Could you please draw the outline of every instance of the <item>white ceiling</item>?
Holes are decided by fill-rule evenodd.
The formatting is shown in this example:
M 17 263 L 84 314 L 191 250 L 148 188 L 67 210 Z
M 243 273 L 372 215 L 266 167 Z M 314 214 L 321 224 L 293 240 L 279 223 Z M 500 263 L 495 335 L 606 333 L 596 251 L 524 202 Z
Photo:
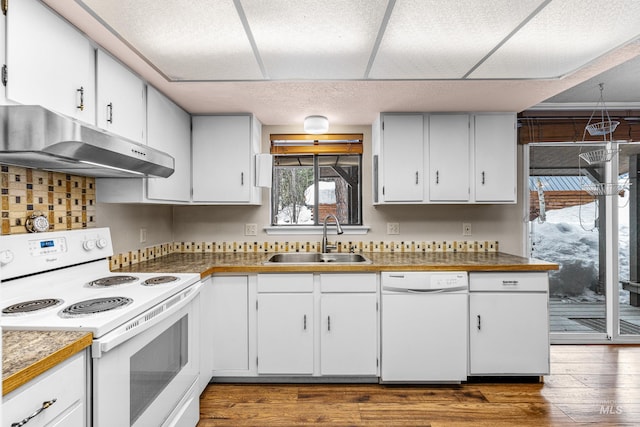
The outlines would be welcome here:
M 605 82 L 605 97 L 616 92 L 615 81 L 625 74 L 623 63 L 640 56 L 640 0 L 226 0 L 188 0 L 165 2 L 154 0 L 42 0 L 102 46 L 191 113 L 252 112 L 267 125 L 300 124 L 305 116 L 315 114 L 327 115 L 331 124 L 370 124 L 381 111 L 522 111 L 550 98 L 556 102 L 573 102 L 570 88 L 583 83 L 580 102 L 596 102 L 600 94 L 594 79 L 611 68 L 611 82 Z M 640 103 L 640 98 L 618 89 L 622 101 Z M 637 71 L 630 82 L 639 88 Z

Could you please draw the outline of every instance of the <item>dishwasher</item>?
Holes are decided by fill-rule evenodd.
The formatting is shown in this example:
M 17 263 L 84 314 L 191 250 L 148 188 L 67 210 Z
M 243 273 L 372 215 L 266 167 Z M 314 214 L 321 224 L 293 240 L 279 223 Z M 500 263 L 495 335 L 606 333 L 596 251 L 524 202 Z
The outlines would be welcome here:
M 381 382 L 390 383 L 459 383 L 467 379 L 468 367 L 468 278 L 467 272 L 446 272 L 381 272 Z

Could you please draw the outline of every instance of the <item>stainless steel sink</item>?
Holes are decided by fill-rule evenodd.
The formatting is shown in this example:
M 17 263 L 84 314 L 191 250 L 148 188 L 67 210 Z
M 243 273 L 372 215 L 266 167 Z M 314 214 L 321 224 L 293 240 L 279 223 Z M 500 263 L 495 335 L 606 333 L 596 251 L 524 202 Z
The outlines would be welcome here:
M 372 263 L 369 259 L 360 254 L 350 253 L 303 253 L 294 252 L 290 253 L 279 253 L 271 255 L 265 262 L 265 264 L 314 264 L 323 263 L 346 264 L 368 264 Z

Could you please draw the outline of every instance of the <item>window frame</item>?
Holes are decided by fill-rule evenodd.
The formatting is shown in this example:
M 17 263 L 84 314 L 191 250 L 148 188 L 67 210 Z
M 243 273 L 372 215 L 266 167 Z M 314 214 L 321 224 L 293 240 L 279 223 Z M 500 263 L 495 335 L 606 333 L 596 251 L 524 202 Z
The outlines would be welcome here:
M 323 218 L 319 218 L 319 182 L 321 182 L 320 171 L 322 157 L 337 156 L 357 156 L 358 160 L 357 185 L 357 201 L 350 203 L 349 221 L 345 226 L 363 227 L 362 205 L 363 201 L 362 165 L 363 155 L 362 144 L 363 134 L 328 134 L 318 135 L 296 134 L 271 134 L 271 147 L 270 151 L 274 158 L 272 169 L 272 188 L 270 200 L 271 204 L 270 211 L 270 227 L 284 229 L 288 227 L 304 227 L 311 228 L 321 226 Z M 279 194 L 275 191 L 277 187 L 275 183 L 278 178 L 276 171 L 276 157 L 312 157 L 313 163 L 314 202 L 313 209 L 313 224 L 277 224 L 277 210 Z M 353 215 L 351 207 L 357 208 L 357 222 L 351 222 Z

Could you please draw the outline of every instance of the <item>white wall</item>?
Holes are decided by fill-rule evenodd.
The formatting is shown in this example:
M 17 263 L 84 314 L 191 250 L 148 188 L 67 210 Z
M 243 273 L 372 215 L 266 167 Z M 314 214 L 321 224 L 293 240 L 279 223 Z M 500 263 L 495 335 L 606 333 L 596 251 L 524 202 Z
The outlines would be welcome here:
M 519 203 L 515 205 L 409 205 L 372 207 L 371 155 L 371 126 L 345 126 L 330 128 L 331 133 L 364 133 L 363 172 L 363 222 L 372 229 L 367 235 L 342 235 L 340 241 L 410 241 L 499 240 L 501 251 L 523 256 L 523 242 L 524 230 L 521 183 L 519 178 Z M 263 242 L 320 241 L 319 235 L 268 235 L 261 229 L 270 223 L 269 192 L 263 189 L 263 206 L 174 206 L 173 211 L 173 238 L 177 241 L 254 241 Z M 263 126 L 262 151 L 269 152 L 269 134 L 274 133 L 303 133 L 301 126 Z M 258 236 L 244 236 L 244 223 L 257 223 L 259 229 Z M 386 235 L 386 222 L 400 222 L 400 235 Z M 472 237 L 462 237 L 462 222 L 470 222 L 472 226 Z M 522 171 L 522 150 L 518 149 L 518 170 Z
M 121 253 L 163 243 L 174 241 L 172 232 L 173 222 L 172 207 L 167 205 L 138 205 L 97 203 L 96 210 L 96 227 L 110 227 L 114 248 L 114 253 Z M 147 240 L 144 244 L 140 242 L 140 228 L 145 228 L 147 232 Z

